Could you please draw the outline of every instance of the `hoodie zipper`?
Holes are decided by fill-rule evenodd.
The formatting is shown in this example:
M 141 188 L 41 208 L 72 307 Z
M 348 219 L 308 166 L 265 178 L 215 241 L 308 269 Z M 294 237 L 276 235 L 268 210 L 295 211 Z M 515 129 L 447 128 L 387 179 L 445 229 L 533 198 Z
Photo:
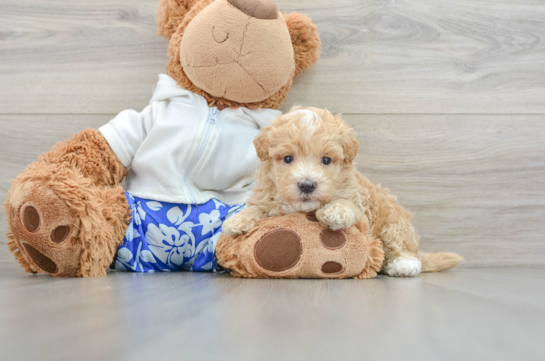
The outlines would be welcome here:
M 195 153 L 185 173 L 184 182 L 186 189 L 189 194 L 192 204 L 196 204 L 197 200 L 190 186 L 189 181 L 190 174 L 198 163 L 204 152 L 209 141 L 213 129 L 215 125 L 217 120 L 218 110 L 215 106 L 209 109 L 208 117 L 202 137 Z

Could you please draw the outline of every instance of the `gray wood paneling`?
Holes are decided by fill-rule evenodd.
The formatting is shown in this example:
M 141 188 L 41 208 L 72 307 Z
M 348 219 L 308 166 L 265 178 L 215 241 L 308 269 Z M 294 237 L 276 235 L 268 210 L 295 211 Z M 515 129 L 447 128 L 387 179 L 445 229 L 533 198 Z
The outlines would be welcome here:
M 545 3 L 537 0 L 510 1 L 464 0 L 341 0 L 277 0 L 279 10 L 299 11 L 309 15 L 318 26 L 323 42 L 323 56 L 318 65 L 296 81 L 283 110 L 295 103 L 310 104 L 346 113 L 545 113 L 544 93 L 545 65 Z M 0 113 L 81 113 L 92 114 L 115 113 L 126 108 L 142 109 L 149 100 L 153 84 L 166 63 L 167 41 L 155 35 L 155 13 L 158 1 L 150 0 L 62 0 L 1 0 L 0 10 Z
M 463 254 L 469 266 L 491 266 L 525 264 L 542 264 L 545 250 L 545 123 L 542 116 L 450 115 L 349 115 L 344 118 L 357 129 L 362 147 L 356 160 L 360 170 L 375 183 L 380 183 L 398 197 L 401 203 L 415 213 L 415 225 L 422 238 L 421 249 L 432 252 L 450 250 Z
M 375 183 L 380 183 L 399 197 L 401 203 L 415 213 L 415 224 L 422 238 L 421 249 L 433 252 L 450 250 L 461 254 L 467 259 L 463 266 L 476 267 L 510 265 L 543 264 L 545 252 L 545 155 L 545 123 L 542 116 L 441 115 L 345 115 L 345 120 L 356 128 L 362 145 L 356 161 L 359 169 Z M 9 188 L 8 180 L 13 178 L 42 152 L 48 151 L 57 141 L 67 138 L 85 127 L 98 127 L 111 119 L 114 115 L 18 115 L 0 116 L 0 193 L 1 201 Z M 2 246 L 0 259 L 10 257 Z

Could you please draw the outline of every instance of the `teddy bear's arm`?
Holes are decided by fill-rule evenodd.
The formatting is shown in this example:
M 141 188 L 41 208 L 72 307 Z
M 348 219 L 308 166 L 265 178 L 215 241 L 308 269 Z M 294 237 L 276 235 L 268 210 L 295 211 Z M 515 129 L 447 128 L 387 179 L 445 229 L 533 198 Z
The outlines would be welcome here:
M 43 162 L 51 164 L 57 164 L 62 167 L 69 167 L 78 169 L 84 177 L 91 179 L 94 184 L 98 186 L 108 186 L 120 184 L 128 172 L 126 168 L 111 149 L 107 141 L 99 131 L 92 129 L 85 129 L 66 141 L 57 143 L 50 152 L 44 154 L 39 157 L 39 162 Z

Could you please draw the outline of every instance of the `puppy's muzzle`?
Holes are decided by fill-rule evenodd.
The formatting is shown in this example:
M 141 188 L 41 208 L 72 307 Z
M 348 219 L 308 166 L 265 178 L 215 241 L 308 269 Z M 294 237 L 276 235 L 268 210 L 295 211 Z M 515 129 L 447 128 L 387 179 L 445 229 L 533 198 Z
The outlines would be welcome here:
M 306 180 L 299 183 L 298 182 L 298 187 L 301 192 L 307 194 L 313 193 L 316 188 L 316 183 L 308 180 Z

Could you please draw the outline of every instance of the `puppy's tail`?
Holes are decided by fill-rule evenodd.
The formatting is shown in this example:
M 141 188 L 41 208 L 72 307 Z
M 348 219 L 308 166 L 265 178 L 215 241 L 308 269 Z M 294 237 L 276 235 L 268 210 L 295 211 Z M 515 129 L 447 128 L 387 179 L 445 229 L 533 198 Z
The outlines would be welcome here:
M 447 252 L 429 253 L 421 252 L 417 252 L 417 258 L 422 262 L 422 272 L 438 272 L 451 269 L 457 266 L 463 259 L 460 255 L 453 253 Z

